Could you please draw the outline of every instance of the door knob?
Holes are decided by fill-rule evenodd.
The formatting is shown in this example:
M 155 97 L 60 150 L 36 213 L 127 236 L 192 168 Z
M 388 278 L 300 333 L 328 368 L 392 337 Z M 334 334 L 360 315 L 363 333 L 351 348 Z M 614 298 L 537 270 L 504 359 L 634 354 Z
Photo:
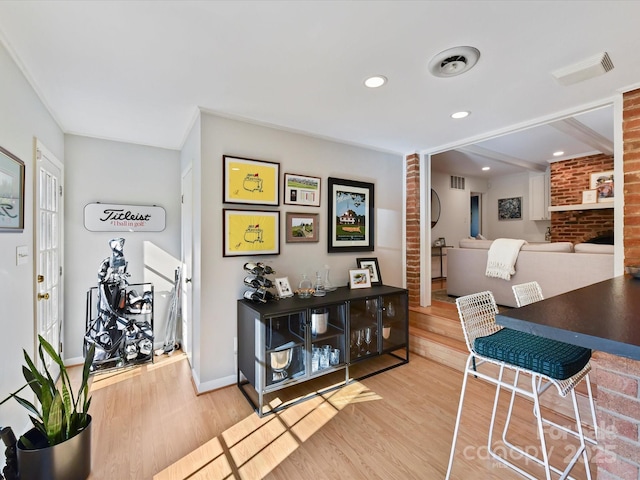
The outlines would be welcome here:
M 190 278 L 185 278 L 185 282 L 187 283 L 189 283 L 193 280 Z
M 37 296 L 38 300 L 47 300 L 51 297 L 50 296 L 48 292 L 44 294 L 40 293 L 39 292 Z
M 42 275 L 38 275 L 37 278 L 37 282 L 39 283 L 43 283 L 44 281 L 44 276 Z

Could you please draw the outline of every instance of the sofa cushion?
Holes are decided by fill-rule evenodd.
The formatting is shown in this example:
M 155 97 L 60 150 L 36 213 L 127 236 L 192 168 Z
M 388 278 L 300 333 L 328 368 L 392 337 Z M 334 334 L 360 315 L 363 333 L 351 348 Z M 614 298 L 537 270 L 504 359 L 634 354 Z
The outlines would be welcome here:
M 570 242 L 553 242 L 549 243 L 531 243 L 523 245 L 521 249 L 523 251 L 529 251 L 552 252 L 560 252 L 569 253 L 573 251 L 573 244 Z
M 575 245 L 574 250 L 577 253 L 584 253 L 607 254 L 614 254 L 614 245 L 598 244 L 584 243 L 580 243 Z
M 461 239 L 459 242 L 459 247 L 462 248 L 483 249 L 488 250 L 493 242 L 493 240 L 487 240 L 465 239 Z

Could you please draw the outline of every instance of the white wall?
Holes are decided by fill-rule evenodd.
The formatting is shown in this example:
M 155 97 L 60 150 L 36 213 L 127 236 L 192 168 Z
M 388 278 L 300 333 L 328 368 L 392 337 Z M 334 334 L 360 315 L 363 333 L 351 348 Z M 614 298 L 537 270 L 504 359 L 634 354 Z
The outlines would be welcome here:
M 529 175 L 527 171 L 523 173 L 495 178 L 490 181 L 490 188 L 487 196 L 488 206 L 488 227 L 486 237 L 491 239 L 500 238 L 517 238 L 526 240 L 530 242 L 543 242 L 546 228 L 550 225 L 550 221 L 529 221 Z M 522 206 L 523 214 L 521 220 L 498 220 L 497 204 L 499 199 L 522 196 Z
M 355 258 L 362 256 L 378 257 L 384 284 L 403 286 L 402 267 L 404 260 L 402 256 L 403 174 L 403 156 L 383 153 L 229 119 L 202 113 L 202 174 L 200 178 L 202 183 L 201 212 L 194 224 L 200 223 L 202 248 L 200 285 L 193 288 L 201 288 L 200 305 L 200 339 L 194 338 L 194 344 L 200 342 L 199 389 L 204 390 L 235 382 L 235 367 L 233 345 L 236 334 L 236 316 L 237 300 L 243 293 L 244 263 L 250 260 L 261 260 L 275 267 L 278 276 L 288 276 L 293 286 L 297 284 L 302 273 L 312 274 L 326 264 L 330 264 L 332 283 L 347 285 L 348 269 L 356 267 Z M 281 212 L 281 254 L 276 256 L 222 258 L 222 207 L 241 208 L 222 204 L 222 158 L 224 154 L 280 162 L 281 176 L 286 172 L 322 177 L 321 208 L 283 205 L 273 209 Z M 327 254 L 327 180 L 329 176 L 375 183 L 375 252 Z M 319 214 L 321 228 L 319 243 L 301 243 L 287 244 L 284 240 L 284 220 L 286 211 L 312 212 Z
M 23 364 L 22 348 L 33 357 L 35 351 L 34 328 L 34 262 L 33 255 L 34 137 L 38 138 L 60 161 L 64 161 L 64 135 L 0 42 L 0 130 L 0 145 L 21 159 L 25 164 L 25 227 L 23 233 L 0 233 L 0 307 L 2 311 L 0 320 L 0 399 L 24 384 L 21 368 Z M 0 426 L 12 426 L 16 433 L 21 434 L 28 423 L 27 411 L 11 400 L 0 407 Z M 16 250 L 17 246 L 27 246 L 29 254 L 28 263 L 16 267 Z M 1 456 L 0 465 L 4 464 L 4 455 Z
M 444 236 L 448 245 L 457 247 L 460 239 L 468 237 L 470 232 L 470 198 L 471 192 L 483 194 L 483 199 L 487 197 L 488 185 L 486 180 L 473 177 L 465 177 L 465 190 L 450 189 L 450 174 L 434 171 L 432 175 L 432 187 L 440 197 L 441 211 L 440 219 L 431 232 L 432 241 Z M 485 237 L 487 228 L 487 204 L 483 201 L 482 230 Z
M 81 361 L 85 323 L 85 296 L 88 289 L 97 286 L 97 274 L 101 262 L 112 254 L 108 244 L 110 238 L 125 237 L 124 251 L 131 283 L 153 282 L 155 291 L 154 312 L 154 330 L 156 347 L 163 344 L 169 293 L 173 284 L 173 272 L 180 262 L 180 153 L 176 151 L 72 135 L 65 135 L 66 159 L 65 228 L 65 315 L 64 358 L 71 361 Z M 83 210 L 86 205 L 95 202 L 140 205 L 158 205 L 166 210 L 166 229 L 161 232 L 90 232 L 84 226 Z

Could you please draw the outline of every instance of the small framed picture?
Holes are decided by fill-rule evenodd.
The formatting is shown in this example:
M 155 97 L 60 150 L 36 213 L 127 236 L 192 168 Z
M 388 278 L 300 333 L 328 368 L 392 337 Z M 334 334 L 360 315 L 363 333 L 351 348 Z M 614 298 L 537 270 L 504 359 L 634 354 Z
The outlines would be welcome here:
M 320 204 L 320 194 L 321 178 L 288 173 L 284 174 L 284 203 L 292 205 L 314 206 L 319 208 Z
M 590 176 L 590 189 L 597 191 L 597 202 L 614 202 L 614 171 L 604 171 L 606 172 L 592 173 Z
M 378 263 L 377 258 L 357 258 L 356 261 L 359 269 L 368 269 L 370 273 L 370 277 L 371 285 L 382 285 L 382 281 L 379 267 Z
M 312 213 L 308 213 L 286 212 L 286 243 L 303 242 L 319 242 L 319 233 L 318 214 Z
M 349 284 L 351 289 L 371 288 L 371 284 L 370 271 L 367 267 L 362 269 L 355 269 L 349 270 Z
M 593 189 L 595 190 L 586 190 L 582 192 L 582 204 L 590 204 L 597 203 L 598 198 L 598 194 L 597 190 Z
M 294 294 L 292 289 L 290 285 L 288 277 L 284 277 L 275 279 L 275 284 L 278 295 L 281 298 L 292 297 Z

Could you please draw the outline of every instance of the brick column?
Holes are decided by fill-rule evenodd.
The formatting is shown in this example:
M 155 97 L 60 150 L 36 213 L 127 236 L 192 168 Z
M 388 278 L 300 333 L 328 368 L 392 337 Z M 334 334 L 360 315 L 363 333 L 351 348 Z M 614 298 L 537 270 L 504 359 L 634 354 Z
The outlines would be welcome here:
M 597 403 L 597 416 L 599 428 L 597 458 L 599 480 L 640 480 L 640 387 L 640 362 L 600 352 L 594 352 L 592 363 L 598 388 Z M 623 94 L 623 163 L 624 179 L 615 179 L 616 194 L 624 193 L 624 265 L 640 264 L 640 89 Z
M 405 234 L 406 242 L 406 282 L 409 293 L 409 306 L 420 306 L 420 282 L 421 278 L 420 261 L 420 166 L 418 153 L 406 156 L 406 230 Z

